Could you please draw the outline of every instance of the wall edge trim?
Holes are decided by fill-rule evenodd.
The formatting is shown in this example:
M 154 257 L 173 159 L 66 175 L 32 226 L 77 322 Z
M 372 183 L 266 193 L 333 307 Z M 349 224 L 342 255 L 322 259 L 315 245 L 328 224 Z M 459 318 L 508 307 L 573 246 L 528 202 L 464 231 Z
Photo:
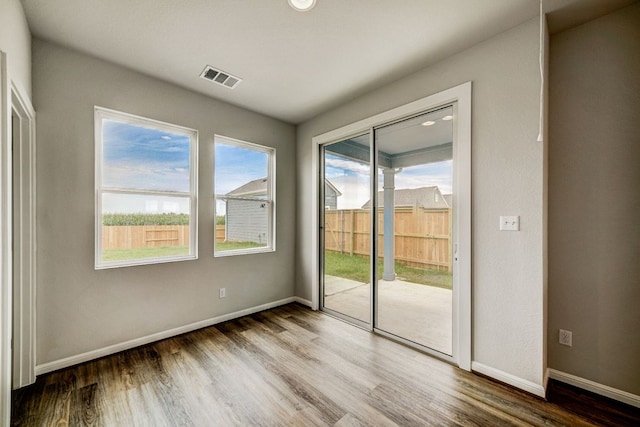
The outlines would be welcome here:
M 36 375 L 40 375 L 110 355 L 126 350 L 196 330 L 214 325 L 223 322 L 266 310 L 297 301 L 297 297 L 286 298 L 248 308 L 196 322 L 130 340 L 61 359 L 36 365 L 35 371 Z
M 550 378 L 594 393 L 607 397 L 626 404 L 640 408 L 640 396 L 602 384 L 564 372 L 549 368 L 548 370 Z
M 471 363 L 471 370 L 499 381 L 542 398 L 546 398 L 546 391 L 543 386 L 489 366 L 475 361 Z

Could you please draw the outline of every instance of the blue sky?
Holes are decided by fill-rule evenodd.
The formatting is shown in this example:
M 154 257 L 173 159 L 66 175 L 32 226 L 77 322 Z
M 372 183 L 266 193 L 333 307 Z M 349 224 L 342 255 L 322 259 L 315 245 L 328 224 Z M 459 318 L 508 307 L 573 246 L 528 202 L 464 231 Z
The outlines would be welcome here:
M 217 195 L 223 195 L 253 180 L 266 177 L 268 173 L 268 155 L 263 152 L 217 142 L 215 145 L 215 191 Z
M 109 120 L 103 120 L 103 186 L 133 189 L 189 192 L 189 185 L 190 141 L 189 136 L 167 132 L 155 129 Z
M 267 177 L 268 173 L 268 154 L 263 152 L 258 151 L 233 145 L 216 142 L 215 147 L 215 162 L 214 166 L 215 176 L 215 192 L 218 196 L 223 195 L 253 180 Z M 216 215 L 225 215 L 226 211 L 224 201 L 216 200 Z
M 103 168 L 102 173 L 103 187 L 180 192 L 189 192 L 190 166 L 190 141 L 189 136 L 106 119 L 103 122 Z M 268 166 L 268 155 L 263 152 L 226 144 L 215 143 L 216 194 L 224 194 L 250 181 L 267 176 Z M 113 213 L 189 213 L 189 199 L 183 197 L 128 195 L 104 193 L 103 198 L 103 211 Z
M 110 187 L 141 190 L 175 191 L 188 193 L 190 189 L 190 136 L 104 119 L 103 124 L 103 161 L 102 178 L 104 187 Z M 189 213 L 190 206 L 188 197 L 176 197 L 103 193 L 102 210 L 106 213 Z

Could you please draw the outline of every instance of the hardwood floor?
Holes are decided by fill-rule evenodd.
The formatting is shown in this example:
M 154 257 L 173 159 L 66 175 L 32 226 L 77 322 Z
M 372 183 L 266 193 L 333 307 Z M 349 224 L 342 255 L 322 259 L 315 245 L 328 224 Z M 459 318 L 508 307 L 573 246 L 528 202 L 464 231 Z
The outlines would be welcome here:
M 409 348 L 296 304 L 292 304 L 165 340 L 39 377 L 35 384 L 13 394 L 12 425 L 21 426 L 130 426 L 325 425 L 348 426 L 437 425 L 470 425 L 491 426 L 514 425 L 640 425 L 640 416 L 633 407 L 611 416 L 603 407 L 590 405 L 582 409 L 567 405 L 567 409 L 459 369 Z

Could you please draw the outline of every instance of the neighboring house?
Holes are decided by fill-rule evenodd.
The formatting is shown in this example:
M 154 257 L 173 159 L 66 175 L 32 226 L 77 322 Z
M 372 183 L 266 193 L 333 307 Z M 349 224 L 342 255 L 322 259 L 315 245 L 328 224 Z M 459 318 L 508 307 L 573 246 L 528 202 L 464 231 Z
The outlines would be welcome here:
M 394 204 L 396 208 L 401 207 L 421 207 L 427 209 L 444 209 L 450 207 L 450 205 L 442 194 L 437 186 L 431 186 L 412 189 L 400 189 L 394 191 Z M 378 208 L 384 208 L 384 191 L 378 191 Z M 362 207 L 362 209 L 369 209 L 370 205 L 370 199 Z
M 225 195 L 226 203 L 226 216 L 225 220 L 226 228 L 226 241 L 235 241 L 252 242 L 262 244 L 267 244 L 268 240 L 268 233 L 269 209 L 267 209 L 267 178 L 261 178 L 249 182 L 231 191 Z
M 324 191 L 325 206 L 324 204 L 326 210 L 337 210 L 337 198 L 343 194 L 332 184 L 332 183 L 325 179 L 325 193 Z
M 443 196 L 448 206 L 448 207 L 453 208 L 453 195 L 451 194 L 444 194 Z
M 267 193 L 267 178 L 261 178 L 249 182 L 231 191 L 225 195 L 226 205 L 226 241 L 239 241 L 261 243 L 267 243 L 268 235 L 268 210 L 266 205 Z M 331 210 L 337 210 L 337 199 L 342 193 L 331 183 L 325 180 L 325 208 Z

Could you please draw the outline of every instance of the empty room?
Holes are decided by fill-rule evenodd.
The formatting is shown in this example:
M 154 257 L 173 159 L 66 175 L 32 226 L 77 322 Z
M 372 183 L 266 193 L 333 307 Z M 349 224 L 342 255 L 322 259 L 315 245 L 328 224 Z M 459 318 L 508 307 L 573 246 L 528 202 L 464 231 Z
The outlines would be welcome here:
M 274 425 L 376 426 L 381 425 L 640 425 L 640 225 L 640 3 L 636 0 L 372 0 L 0 0 L 0 426 L 102 425 L 197 426 Z

